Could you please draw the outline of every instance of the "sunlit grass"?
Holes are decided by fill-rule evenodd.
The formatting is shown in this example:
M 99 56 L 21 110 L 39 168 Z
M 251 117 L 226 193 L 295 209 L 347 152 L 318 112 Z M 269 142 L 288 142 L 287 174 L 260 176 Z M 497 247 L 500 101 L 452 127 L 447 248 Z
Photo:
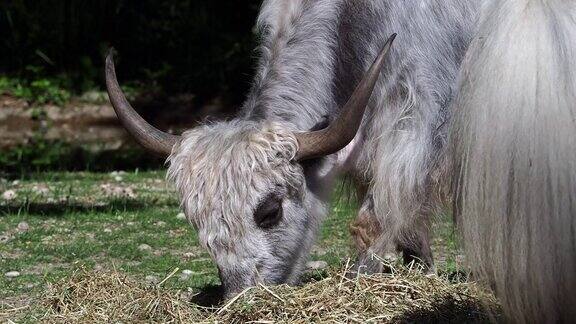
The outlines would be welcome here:
M 180 211 L 174 192 L 164 182 L 164 171 L 114 174 L 79 173 L 53 173 L 39 174 L 29 179 L 0 182 L 0 194 L 13 189 L 17 196 L 10 200 L 0 199 L 0 299 L 14 305 L 19 300 L 28 300 L 42 294 L 47 284 L 68 276 L 77 268 L 113 270 L 124 272 L 144 282 L 161 280 L 174 269 L 190 270 L 192 275 L 184 276 L 177 275 L 177 280 L 167 281 L 164 286 L 169 289 L 190 290 L 195 291 L 204 286 L 218 283 L 217 271 L 206 252 L 199 246 L 196 232 L 186 221 L 177 217 Z M 338 267 L 354 254 L 347 225 L 355 216 L 357 203 L 348 195 L 339 191 L 335 196 L 332 211 L 326 220 L 311 258 L 326 261 L 331 267 Z M 458 252 L 449 216 L 443 216 L 435 226 L 436 238 L 434 247 L 440 271 L 456 271 Z M 11 271 L 18 271 L 21 275 L 9 279 L 4 274 Z M 26 222 L 30 228 L 25 231 L 17 229 L 20 222 Z M 129 194 L 115 190 L 130 188 Z

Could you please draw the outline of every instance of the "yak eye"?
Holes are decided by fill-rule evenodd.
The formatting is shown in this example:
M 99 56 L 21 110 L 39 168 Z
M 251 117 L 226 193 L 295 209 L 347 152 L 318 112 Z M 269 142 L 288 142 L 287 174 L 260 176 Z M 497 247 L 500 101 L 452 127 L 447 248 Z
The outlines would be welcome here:
M 279 223 L 282 218 L 283 213 L 282 204 L 282 199 L 276 194 L 270 194 L 264 198 L 257 207 L 254 213 L 254 218 L 257 225 L 262 228 L 267 229 L 271 228 L 275 226 Z

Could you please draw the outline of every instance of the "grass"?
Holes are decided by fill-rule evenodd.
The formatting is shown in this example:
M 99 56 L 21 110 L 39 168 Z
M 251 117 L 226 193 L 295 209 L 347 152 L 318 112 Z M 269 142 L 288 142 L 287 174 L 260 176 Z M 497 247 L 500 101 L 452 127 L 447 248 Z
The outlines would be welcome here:
M 164 171 L 123 173 L 43 173 L 13 181 L 4 180 L 0 182 L 0 195 L 9 191 L 17 196 L 7 199 L 0 197 L 0 318 L 33 321 L 46 311 L 45 305 L 33 302 L 45 295 L 47 287 L 69 277 L 78 270 L 122 273 L 139 283 L 159 282 L 175 269 L 191 271 L 189 276 L 182 276 L 180 272 L 162 284 L 163 288 L 175 292 L 195 293 L 205 286 L 218 284 L 217 271 L 206 252 L 199 247 L 196 233 L 186 221 L 177 217 L 180 211 L 174 194 L 164 181 Z M 339 268 L 353 253 L 347 225 L 355 215 L 356 204 L 337 193 L 330 215 L 323 226 L 320 237 L 310 259 L 326 261 L 331 268 Z M 435 236 L 434 248 L 438 271 L 451 274 L 458 270 L 461 257 L 449 217 L 440 215 L 434 227 Z M 21 274 L 11 279 L 3 274 L 16 270 Z M 23 221 L 30 227 L 24 231 Z

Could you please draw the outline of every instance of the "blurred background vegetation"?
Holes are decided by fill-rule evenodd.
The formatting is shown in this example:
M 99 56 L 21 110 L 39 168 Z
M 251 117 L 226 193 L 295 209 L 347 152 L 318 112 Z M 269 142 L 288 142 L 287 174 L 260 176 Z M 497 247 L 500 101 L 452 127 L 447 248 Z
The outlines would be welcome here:
M 250 84 L 255 64 L 256 36 L 254 32 L 254 23 L 261 1 L 256 0 L 43 0 L 2 0 L 0 4 L 0 121 L 0 170 L 6 173 L 51 169 L 115 168 L 114 162 L 98 166 L 101 151 L 93 148 L 111 137 L 94 135 L 88 141 L 72 132 L 75 127 L 81 133 L 88 133 L 100 125 L 115 124 L 115 120 L 101 116 L 108 108 L 103 86 L 103 58 L 109 48 L 114 47 L 118 53 L 116 61 L 120 82 L 138 110 L 154 124 L 164 129 L 185 128 L 209 115 L 219 116 L 233 113 L 243 99 Z M 134 153 L 135 159 L 125 167 L 146 166 L 149 162 L 139 153 Z M 87 103 L 103 105 L 98 109 L 81 110 Z M 123 147 L 134 149 L 131 142 L 122 135 Z M 87 123 L 77 116 L 99 116 Z M 78 150 L 89 142 L 91 148 Z

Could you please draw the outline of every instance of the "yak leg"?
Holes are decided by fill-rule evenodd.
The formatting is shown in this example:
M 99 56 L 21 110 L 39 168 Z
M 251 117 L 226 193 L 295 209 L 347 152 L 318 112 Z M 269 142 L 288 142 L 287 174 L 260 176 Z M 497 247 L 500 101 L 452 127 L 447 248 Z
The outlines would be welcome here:
M 357 259 L 349 273 L 352 278 L 358 273 L 369 274 L 386 272 L 389 270 L 385 264 L 394 261 L 395 257 L 396 248 L 393 240 L 388 240 L 386 244 L 382 244 L 384 234 L 380 223 L 374 212 L 372 199 L 371 195 L 366 195 L 363 202 L 356 219 L 350 226 L 350 232 L 358 254 Z M 373 246 L 379 246 L 378 253 L 375 252 Z
M 414 224 L 405 230 L 403 235 L 398 239 L 398 247 L 403 255 L 403 260 L 405 264 L 409 264 L 413 262 L 423 265 L 425 271 L 430 272 L 434 272 L 434 264 L 430 241 L 430 215 L 420 215 L 414 222 Z
M 430 243 L 430 220 L 429 216 L 424 214 L 419 216 L 412 222 L 405 224 L 399 235 L 392 235 L 384 230 L 374 212 L 372 197 L 367 194 L 356 219 L 350 226 L 350 230 L 356 248 L 358 253 L 358 257 L 352 270 L 353 274 L 358 272 L 368 274 L 386 272 L 389 270 L 388 264 L 396 262 L 396 252 L 402 252 L 404 264 L 409 264 L 413 262 L 421 264 L 426 272 L 434 272 L 434 267 L 433 258 Z
M 358 253 L 366 252 L 373 244 L 375 240 L 379 237 L 382 231 L 379 223 L 374 214 L 372 199 L 368 197 L 364 201 L 360 209 L 356 219 L 350 226 L 350 231 L 355 246 Z

